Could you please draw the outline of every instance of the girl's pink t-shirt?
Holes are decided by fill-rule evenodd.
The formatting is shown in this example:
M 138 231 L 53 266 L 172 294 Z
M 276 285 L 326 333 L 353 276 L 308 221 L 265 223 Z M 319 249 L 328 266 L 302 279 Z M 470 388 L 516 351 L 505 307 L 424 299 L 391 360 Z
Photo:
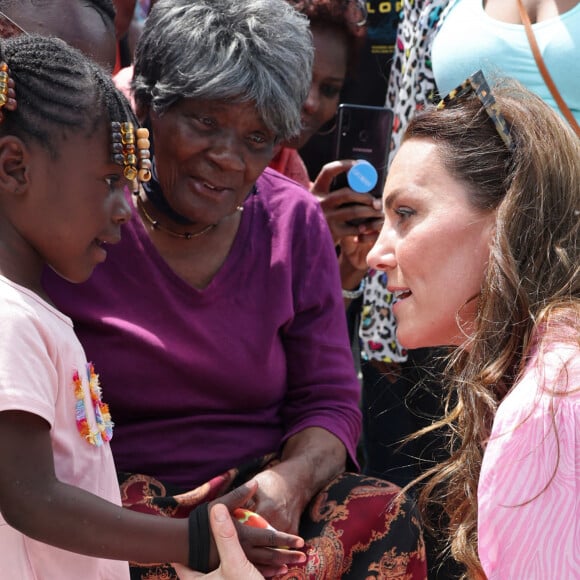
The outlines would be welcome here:
M 0 275 L 0 412 L 14 410 L 23 411 L 40 416 L 49 424 L 56 475 L 60 481 L 84 489 L 117 505 L 121 504 L 120 496 L 110 444 L 102 437 L 93 444 L 81 435 L 77 427 L 75 386 L 82 385 L 85 414 L 90 429 L 96 431 L 95 411 L 89 395 L 90 370 L 82 347 L 75 335 L 71 320 L 32 292 Z M 69 552 L 29 538 L 7 524 L 0 514 L 0 577 L 17 580 L 129 580 L 128 562 L 99 559 Z M 102 530 L 101 535 L 106 536 L 108 530 Z M 94 542 L 101 542 L 98 536 Z

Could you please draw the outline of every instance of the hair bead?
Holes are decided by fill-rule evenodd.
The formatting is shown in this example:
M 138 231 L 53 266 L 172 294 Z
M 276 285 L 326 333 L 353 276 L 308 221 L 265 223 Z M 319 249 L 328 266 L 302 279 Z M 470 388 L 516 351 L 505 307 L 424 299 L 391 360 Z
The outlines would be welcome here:
M 148 169 L 140 169 L 138 173 L 138 178 L 140 182 L 147 182 L 151 180 L 151 171 Z
M 4 120 L 5 116 L 2 110 L 4 109 L 12 111 L 16 109 L 16 100 L 14 87 L 15 85 L 14 80 L 10 77 L 8 64 L 3 61 L 0 64 L 0 123 Z
M 150 143 L 149 139 L 145 138 L 138 138 L 137 143 L 137 147 L 140 149 L 147 149 L 150 147 Z
M 136 180 L 138 176 L 138 172 L 135 166 L 131 165 L 125 165 L 123 172 L 124 175 L 126 179 L 130 181 L 134 181 Z M 136 186 L 136 184 L 133 184 L 134 189 Z
M 148 182 L 151 178 L 151 173 L 152 163 L 150 159 L 150 149 L 149 130 L 146 128 L 139 128 L 136 130 L 137 142 L 137 152 L 139 171 L 138 175 L 141 182 Z
M 143 182 L 151 180 L 151 165 L 149 148 L 150 144 L 149 138 L 149 131 L 144 128 L 138 128 L 135 130 L 133 123 L 129 122 L 120 123 L 114 121 L 111 125 L 111 142 L 112 158 L 115 163 L 123 166 L 123 174 L 125 178 L 133 183 L 133 190 L 137 192 L 138 188 L 137 180 Z

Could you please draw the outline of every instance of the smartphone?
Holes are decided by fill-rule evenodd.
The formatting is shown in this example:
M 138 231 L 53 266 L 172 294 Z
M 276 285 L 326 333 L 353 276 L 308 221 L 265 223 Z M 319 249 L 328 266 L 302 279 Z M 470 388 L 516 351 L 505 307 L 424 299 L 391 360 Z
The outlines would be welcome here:
M 385 107 L 380 107 L 343 103 L 338 106 L 337 121 L 337 130 L 335 134 L 334 155 L 335 160 L 346 159 L 361 159 L 370 162 L 376 170 L 378 175 L 377 184 L 368 192 L 379 199 L 382 195 L 387 172 L 387 168 L 393 122 L 393 112 Z M 332 190 L 347 186 L 346 172 L 336 178 L 333 183 Z

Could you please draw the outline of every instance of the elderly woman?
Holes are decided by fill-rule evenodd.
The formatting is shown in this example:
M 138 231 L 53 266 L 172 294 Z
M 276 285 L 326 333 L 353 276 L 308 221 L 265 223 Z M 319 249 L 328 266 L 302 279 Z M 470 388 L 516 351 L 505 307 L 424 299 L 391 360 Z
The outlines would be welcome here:
M 259 486 L 251 507 L 282 531 L 299 531 L 308 543 L 308 563 L 289 573 L 310 578 L 385 576 L 388 571 L 424 578 L 425 565 L 420 532 L 413 510 L 392 484 L 345 473 L 346 463 L 353 465 L 360 426 L 359 389 L 348 342 L 334 245 L 318 203 L 311 194 L 267 166 L 278 142 L 286 141 L 301 130 L 300 111 L 310 85 L 312 52 L 308 21 L 283 0 L 160 0 L 151 11 L 137 48 L 134 75 L 134 97 L 139 118 L 151 129 L 153 156 L 152 179 L 132 198 L 135 210 L 119 244 L 108 251 L 108 258 L 90 281 L 78 288 L 47 273 L 45 285 L 56 304 L 71 316 L 89 357 L 97 364 L 117 423 L 113 444 L 125 506 L 181 518 L 199 503 L 216 497 L 254 474 Z M 153 570 L 134 570 L 135 578 L 174 574 L 167 565 L 158 564 Z

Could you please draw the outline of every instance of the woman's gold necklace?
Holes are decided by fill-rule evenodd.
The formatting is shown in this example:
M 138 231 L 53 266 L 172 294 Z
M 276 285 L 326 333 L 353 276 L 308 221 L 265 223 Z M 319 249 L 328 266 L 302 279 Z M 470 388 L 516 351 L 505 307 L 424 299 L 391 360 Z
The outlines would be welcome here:
M 191 232 L 177 232 L 165 226 L 151 216 L 146 210 L 140 195 L 137 195 L 137 205 L 148 223 L 149 223 L 154 230 L 161 231 L 171 236 L 182 239 L 189 240 L 205 235 L 217 227 L 217 223 L 207 225 L 207 226 L 198 232 L 193 233 Z M 243 206 L 241 205 L 236 207 L 236 211 L 243 211 Z

